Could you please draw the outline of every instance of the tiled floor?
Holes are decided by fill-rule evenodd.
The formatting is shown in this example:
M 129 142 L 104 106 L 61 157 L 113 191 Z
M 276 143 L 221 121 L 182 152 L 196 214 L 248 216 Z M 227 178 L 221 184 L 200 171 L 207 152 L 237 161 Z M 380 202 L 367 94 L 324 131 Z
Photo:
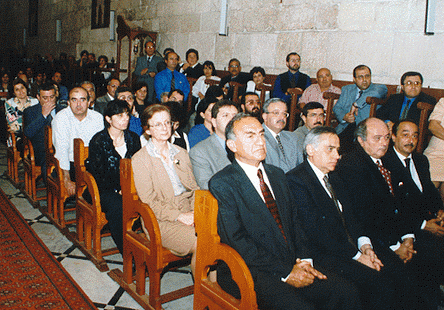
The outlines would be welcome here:
M 115 282 L 108 276 L 106 272 L 101 272 L 55 227 L 36 209 L 31 206 L 21 191 L 13 186 L 4 175 L 6 168 L 6 147 L 0 143 L 0 187 L 5 192 L 33 229 L 43 241 L 53 254 L 70 274 L 99 309 L 142 309 L 140 305 L 135 301 Z M 192 285 L 192 279 L 188 268 L 184 268 L 179 272 L 170 272 L 166 273 L 162 280 L 162 292 L 166 292 L 185 286 Z M 167 303 L 163 304 L 164 309 L 175 309 L 179 310 L 192 309 L 193 301 L 193 295 Z M 122 256 L 119 254 L 107 257 L 108 266 L 111 270 L 115 268 L 122 269 Z M 104 242 L 104 246 L 113 242 L 110 237 Z

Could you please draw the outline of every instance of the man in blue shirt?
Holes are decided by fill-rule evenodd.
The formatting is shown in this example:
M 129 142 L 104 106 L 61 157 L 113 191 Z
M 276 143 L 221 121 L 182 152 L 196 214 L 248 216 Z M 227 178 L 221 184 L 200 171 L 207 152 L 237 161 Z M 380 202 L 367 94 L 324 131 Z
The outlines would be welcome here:
M 420 102 L 425 102 L 434 106 L 436 103 L 436 99 L 422 92 L 423 76 L 418 72 L 414 72 L 410 71 L 403 74 L 401 78 L 401 88 L 403 92 L 399 94 L 395 94 L 390 96 L 385 104 L 381 108 L 377 110 L 376 116 L 386 122 L 391 127 L 397 121 L 407 119 L 413 120 L 417 125 L 419 124 L 420 114 L 421 110 L 416 106 Z
M 291 94 L 288 93 L 288 88 L 298 88 L 304 91 L 307 87 L 311 85 L 311 81 L 309 76 L 299 71 L 300 67 L 301 61 L 300 55 L 294 52 L 291 53 L 286 56 L 286 64 L 289 70 L 286 72 L 281 74 L 276 78 L 273 90 L 273 96 L 284 100 L 288 105 L 291 100 Z
M 166 55 L 165 61 L 167 68 L 156 75 L 154 83 L 157 98 L 160 102 L 160 95 L 165 92 L 169 92 L 176 89 L 180 89 L 185 95 L 184 101 L 186 101 L 190 92 L 190 86 L 187 79 L 185 75 L 175 70 L 179 60 L 178 56 L 175 52 L 171 52 Z

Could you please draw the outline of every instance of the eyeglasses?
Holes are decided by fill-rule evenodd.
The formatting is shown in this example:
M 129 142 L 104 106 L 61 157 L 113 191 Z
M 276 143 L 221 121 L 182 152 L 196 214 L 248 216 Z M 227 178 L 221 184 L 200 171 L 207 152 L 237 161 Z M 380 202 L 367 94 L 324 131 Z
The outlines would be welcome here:
M 152 125 L 149 126 L 156 129 L 159 129 L 165 127 L 170 127 L 172 126 L 172 122 L 171 121 L 167 121 L 162 123 L 160 122 L 156 123 Z
M 239 65 L 231 65 L 228 67 L 233 68 L 239 68 Z
M 288 112 L 272 111 L 274 112 L 266 112 L 266 114 L 271 114 L 275 116 L 276 117 L 281 116 L 279 115 L 283 115 L 286 118 L 288 118 L 289 114 Z
M 406 86 L 413 86 L 411 85 L 417 86 L 422 85 L 422 83 L 418 81 L 413 81 L 415 82 L 411 81 L 408 81 L 403 84 Z

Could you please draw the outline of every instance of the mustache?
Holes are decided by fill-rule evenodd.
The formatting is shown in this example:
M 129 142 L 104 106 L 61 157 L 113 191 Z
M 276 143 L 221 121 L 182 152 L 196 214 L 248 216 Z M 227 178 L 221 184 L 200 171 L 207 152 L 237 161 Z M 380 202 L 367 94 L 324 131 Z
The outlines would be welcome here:
M 415 146 L 411 143 L 409 144 L 404 145 L 405 147 L 409 147 L 413 148 Z
M 324 125 L 320 122 L 317 122 L 313 125 Z

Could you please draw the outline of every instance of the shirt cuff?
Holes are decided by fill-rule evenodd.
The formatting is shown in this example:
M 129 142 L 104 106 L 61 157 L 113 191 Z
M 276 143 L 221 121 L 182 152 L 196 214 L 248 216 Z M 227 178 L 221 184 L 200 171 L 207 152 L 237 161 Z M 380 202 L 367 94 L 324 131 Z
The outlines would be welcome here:
M 396 251 L 400 246 L 401 245 L 400 242 L 398 242 L 394 245 L 391 245 L 390 248 L 392 251 Z
M 428 221 L 424 220 L 421 226 L 421 230 L 423 230 L 425 227 L 427 222 Z
M 353 258 L 351 259 L 356 260 L 358 260 L 361 256 L 362 254 L 359 250 Z
M 401 237 L 401 240 L 404 241 L 404 239 L 411 238 L 415 239 L 415 235 L 412 233 L 410 234 L 406 234 Z
M 369 244 L 372 248 L 372 244 L 370 238 L 369 238 L 365 236 L 362 236 L 358 238 L 358 249 L 361 249 L 362 246 L 366 244 Z

